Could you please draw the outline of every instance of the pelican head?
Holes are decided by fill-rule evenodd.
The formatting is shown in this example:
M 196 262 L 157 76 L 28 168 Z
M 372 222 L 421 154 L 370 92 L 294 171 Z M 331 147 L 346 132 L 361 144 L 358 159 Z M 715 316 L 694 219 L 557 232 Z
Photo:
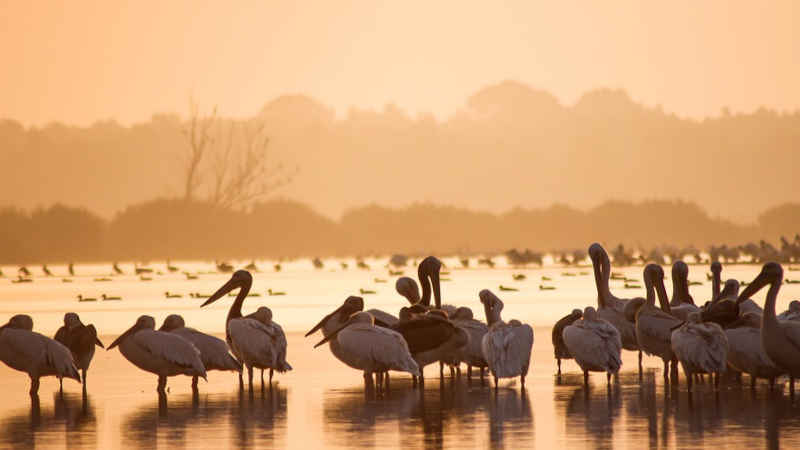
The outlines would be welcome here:
M 418 286 L 415 280 L 409 277 L 400 277 L 396 282 L 396 288 L 397 292 L 408 300 L 412 305 L 418 303 L 420 300 L 420 295 Z
M 657 295 L 662 305 L 666 303 L 668 306 L 668 297 L 663 283 L 664 277 L 664 272 L 661 266 L 650 262 L 644 269 L 643 275 L 647 290 L 647 301 L 655 305 L 655 297 L 653 296 L 654 290 Z
M 681 260 L 674 261 L 672 268 L 672 276 L 673 280 L 677 280 L 684 281 L 688 278 L 689 269 L 687 264 Z
M 364 302 L 362 297 L 354 296 L 349 296 L 342 305 L 331 313 L 327 315 L 316 325 L 308 332 L 304 335 L 307 337 L 323 327 L 328 320 L 338 315 L 340 321 L 350 316 L 354 313 L 363 310 Z
M 501 312 L 504 306 L 503 302 L 493 293 L 487 289 L 479 291 L 479 297 L 481 302 L 484 306 L 485 315 L 489 324 L 499 321 Z
M 372 315 L 367 312 L 361 311 L 355 313 L 351 315 L 347 321 L 340 327 L 332 333 L 313 346 L 316 348 L 333 339 L 344 329 L 349 326 L 357 323 L 361 323 L 368 324 L 374 326 L 374 319 Z
M 432 287 L 436 308 L 441 308 L 440 279 L 440 272 L 442 265 L 441 261 L 437 258 L 433 256 L 428 256 L 419 263 L 418 270 L 418 276 L 422 285 L 422 298 L 419 300 L 427 306 L 430 306 L 431 287 Z
M 232 276 L 228 282 L 227 282 L 221 287 L 202 304 L 201 307 L 208 305 L 221 298 L 231 291 L 237 288 L 249 288 L 252 284 L 252 276 L 247 270 L 237 270 Z
M 798 300 L 794 300 L 789 303 L 789 304 L 788 308 L 790 312 L 796 313 L 800 312 L 800 301 Z
M 468 307 L 463 306 L 458 308 L 453 316 L 453 320 L 471 320 L 474 318 L 472 310 Z
M 714 261 L 711 265 L 710 269 L 712 273 L 718 275 L 720 274 L 722 270 L 722 266 L 720 262 L 716 261 Z
M 587 306 L 584 310 L 582 314 L 583 314 L 583 320 L 590 321 L 594 321 L 598 320 L 597 312 L 595 308 L 591 306 Z M 580 312 L 580 309 L 576 311 Z
M 31 331 L 33 330 L 33 319 L 29 315 L 23 314 L 19 314 L 11 317 L 6 325 L 3 325 L 0 329 L 9 328 L 17 329 L 21 329 Z
M 257 309 L 257 311 L 249 315 L 248 317 L 255 319 L 264 324 L 267 325 L 271 322 L 273 315 L 271 309 L 264 306 L 262 306 Z
M 151 316 L 145 315 L 141 315 L 137 320 L 135 324 L 116 339 L 106 350 L 110 350 L 132 335 L 141 330 L 150 329 L 152 330 L 155 329 L 155 319 Z
M 780 264 L 773 262 L 765 263 L 760 273 L 745 289 L 738 297 L 737 302 L 740 302 L 751 297 L 762 288 L 768 284 L 781 284 L 783 279 L 783 270 Z
M 71 312 L 67 312 L 69 313 L 65 313 L 63 321 L 66 328 L 68 329 L 72 329 L 81 325 L 83 325 L 77 313 Z
M 720 293 L 718 297 L 720 299 L 730 297 L 737 297 L 740 289 L 740 285 L 739 280 L 731 279 L 726 280 L 723 288 Z
M 165 318 L 163 324 L 158 330 L 168 332 L 176 329 L 185 327 L 185 322 L 181 315 L 175 314 L 171 314 Z
M 603 257 L 606 256 L 607 258 L 607 254 L 604 248 L 598 243 L 594 243 L 589 246 L 588 251 L 589 256 L 593 263 L 594 264 L 601 262 Z

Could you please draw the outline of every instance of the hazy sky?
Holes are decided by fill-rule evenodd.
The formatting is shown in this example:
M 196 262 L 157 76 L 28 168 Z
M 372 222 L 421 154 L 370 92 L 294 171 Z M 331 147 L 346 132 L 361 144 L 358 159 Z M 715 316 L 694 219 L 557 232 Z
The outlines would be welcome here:
M 153 1 L 5 1 L 0 2 L 0 115 L 31 125 L 55 120 L 82 125 L 112 117 L 124 123 L 146 120 L 155 112 L 186 112 L 190 93 L 204 106 L 218 104 L 222 114 L 240 116 L 255 114 L 265 102 L 283 93 L 306 93 L 344 113 L 349 106 L 380 108 L 391 101 L 411 112 L 430 111 L 443 118 L 463 105 L 467 96 L 485 85 L 510 78 L 553 92 L 564 104 L 572 104 L 583 92 L 598 87 L 624 87 L 635 100 L 686 116 L 717 114 L 726 105 L 735 111 L 750 111 L 761 105 L 779 109 L 800 108 L 800 1 L 786 0 L 761 2 L 719 1 L 515 1 L 493 2 L 398 1 L 246 2 Z

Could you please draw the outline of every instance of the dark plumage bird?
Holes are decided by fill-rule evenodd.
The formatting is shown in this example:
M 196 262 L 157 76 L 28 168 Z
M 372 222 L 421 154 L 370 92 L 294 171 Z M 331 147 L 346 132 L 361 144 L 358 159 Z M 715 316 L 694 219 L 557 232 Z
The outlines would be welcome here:
M 583 314 L 580 309 L 574 309 L 571 313 L 557 321 L 552 330 L 552 342 L 554 349 L 554 356 L 557 361 L 558 369 L 558 375 L 561 376 L 561 360 L 564 359 L 574 359 L 573 358 L 566 346 L 563 337 L 563 329 L 572 324 L 576 321 L 582 318 Z
M 97 336 L 97 332 L 95 328 L 92 324 L 84 325 L 77 314 L 73 312 L 67 312 L 64 317 L 64 325 L 56 332 L 54 339 L 68 348 L 71 351 L 76 367 L 82 371 L 83 387 L 84 393 L 86 390 L 86 383 L 87 371 L 89 367 L 95 351 L 95 345 L 105 348 Z

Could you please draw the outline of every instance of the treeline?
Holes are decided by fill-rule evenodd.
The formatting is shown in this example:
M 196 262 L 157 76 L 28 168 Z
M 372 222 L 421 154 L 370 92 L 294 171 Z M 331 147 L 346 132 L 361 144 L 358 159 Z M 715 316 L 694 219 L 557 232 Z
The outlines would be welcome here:
M 444 120 L 425 114 L 411 114 L 390 104 L 378 111 L 354 108 L 340 115 L 315 99 L 300 95 L 286 95 L 270 101 L 252 117 L 235 119 L 219 116 L 221 130 L 236 121 L 252 119 L 265 123 L 270 160 L 300 170 L 279 194 L 301 200 L 328 217 L 340 217 L 349 206 L 375 203 L 398 208 L 415 199 L 472 208 L 499 214 L 519 205 L 530 209 L 562 202 L 585 210 L 610 198 L 637 201 L 649 199 L 690 199 L 713 216 L 719 215 L 741 223 L 753 223 L 756 214 L 771 206 L 797 200 L 800 178 L 796 176 L 797 154 L 800 143 L 800 112 L 780 112 L 764 109 L 743 113 L 722 111 L 718 116 L 700 120 L 687 119 L 633 101 L 624 91 L 603 89 L 587 92 L 573 105 L 563 105 L 552 94 L 509 80 L 480 90 L 468 97 L 460 111 Z M 83 128 L 58 123 L 28 128 L 12 120 L 0 120 L 0 204 L 24 207 L 61 203 L 83 205 L 109 219 L 122 207 L 160 197 L 182 196 L 188 144 L 186 136 L 187 118 L 172 114 L 158 114 L 146 122 L 125 126 L 108 120 Z M 214 179 L 214 158 L 207 158 L 203 179 Z
M 585 211 L 561 205 L 540 209 L 515 209 L 499 215 L 434 204 L 417 204 L 397 209 L 373 205 L 348 210 L 338 222 L 327 218 L 306 205 L 292 201 L 276 200 L 257 204 L 247 211 L 223 209 L 208 202 L 161 199 L 130 206 L 108 221 L 87 210 L 58 205 L 29 211 L 12 208 L 0 209 L 0 264 L 27 264 L 122 260 L 291 258 L 318 256 L 359 256 L 396 253 L 453 255 L 503 252 L 510 248 L 527 248 L 543 251 L 582 248 L 593 241 L 643 248 L 666 245 L 681 247 L 693 245 L 700 249 L 722 243 L 733 245 L 765 239 L 775 243 L 782 234 L 790 238 L 800 230 L 800 204 L 786 204 L 762 212 L 755 226 L 743 226 L 710 217 L 697 205 L 680 201 L 647 201 L 639 203 L 611 201 Z

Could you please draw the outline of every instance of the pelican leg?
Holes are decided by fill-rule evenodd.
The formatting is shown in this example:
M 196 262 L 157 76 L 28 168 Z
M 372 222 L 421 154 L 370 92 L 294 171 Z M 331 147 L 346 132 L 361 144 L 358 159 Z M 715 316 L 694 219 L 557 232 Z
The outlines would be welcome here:
M 467 376 L 467 380 L 470 381 L 471 381 L 472 370 L 472 366 L 468 364 L 467 367 L 467 372 L 466 370 Z
M 252 394 L 253 388 L 253 370 L 252 366 L 248 366 L 247 368 L 248 372 L 248 380 L 249 390 Z
M 498 378 L 495 374 L 494 378 L 495 384 L 495 390 L 496 392 L 499 386 L 498 379 Z
M 417 377 L 418 376 L 412 375 L 412 387 L 415 388 L 416 388 L 418 382 Z
M 559 376 L 561 376 L 562 373 L 561 368 L 561 359 L 559 358 L 557 358 L 557 365 L 558 369 L 557 374 Z
M 157 391 L 159 394 L 163 395 L 167 394 L 165 390 L 167 381 L 167 377 L 165 376 L 160 375 L 158 378 L 158 382 Z
M 774 390 L 775 382 L 775 377 L 771 377 L 770 379 L 769 377 L 769 390 L 772 391 Z
M 482 386 L 485 384 L 484 377 L 484 369 L 485 369 L 482 365 L 480 368 L 480 374 L 481 384 Z
M 385 381 L 385 392 L 388 393 L 390 388 L 390 378 L 388 370 L 384 375 Z
M 611 383 L 611 372 L 607 372 L 607 384 L 610 385 Z
M 521 390 L 524 391 L 525 389 L 525 375 L 521 375 L 520 377 L 521 385 Z
M 32 396 L 38 396 L 39 385 L 40 385 L 39 377 L 38 376 L 36 377 L 31 377 L 31 385 L 29 393 Z
M 641 349 L 638 353 L 638 361 L 639 377 L 641 378 L 643 373 L 642 358 L 642 353 Z
M 440 373 L 440 379 L 444 378 L 444 363 L 441 361 L 439 361 Z
M 260 369 L 260 373 L 261 389 L 263 392 L 264 388 L 264 369 Z
M 461 378 L 461 368 L 460 363 L 457 367 L 456 365 L 456 373 L 457 377 Z
M 583 374 L 584 376 L 584 385 L 587 386 L 588 386 L 589 376 L 588 370 L 587 372 L 585 369 Z
M 714 387 L 715 391 L 718 391 L 719 389 L 721 375 L 722 374 L 714 372 L 716 373 L 713 373 L 709 376 L 713 377 L 714 383 Z
M 271 368 L 270 367 L 269 378 L 269 382 L 271 388 L 272 385 L 273 373 L 273 369 Z
M 240 391 L 243 391 L 244 389 L 243 375 L 241 371 L 238 374 L 239 379 L 239 383 Z
M 455 378 L 456 374 L 455 373 L 455 367 L 451 365 L 450 366 L 450 374 L 451 378 Z
M 85 393 L 87 389 L 86 381 L 87 379 L 87 371 L 86 369 L 82 369 L 82 391 Z
M 750 386 L 751 390 L 755 390 L 756 386 L 756 377 L 751 375 L 750 380 L 751 381 Z
M 794 377 L 792 376 L 790 376 L 789 381 L 790 393 L 790 397 L 793 398 L 794 398 L 795 391 L 794 384 Z
M 63 378 L 61 377 L 59 377 L 59 383 L 60 387 L 59 391 L 62 392 L 63 392 Z
M 668 360 L 664 360 L 664 364 L 663 377 L 666 383 L 669 379 L 669 362 Z
M 689 393 L 693 392 L 692 391 L 693 385 L 693 374 L 687 374 L 686 378 L 687 382 L 687 388 Z
M 193 393 L 198 392 L 198 376 L 193 376 L 192 379 L 192 385 L 191 385 Z

